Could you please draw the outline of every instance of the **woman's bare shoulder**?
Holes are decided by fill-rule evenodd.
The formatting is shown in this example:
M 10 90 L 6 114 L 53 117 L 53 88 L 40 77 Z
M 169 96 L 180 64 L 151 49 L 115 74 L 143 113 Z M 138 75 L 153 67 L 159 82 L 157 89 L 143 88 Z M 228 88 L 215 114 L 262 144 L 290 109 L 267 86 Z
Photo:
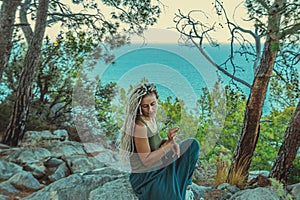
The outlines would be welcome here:
M 141 122 L 142 121 L 136 120 L 135 124 L 135 128 L 134 135 L 136 137 L 147 137 L 147 129 L 146 125 Z

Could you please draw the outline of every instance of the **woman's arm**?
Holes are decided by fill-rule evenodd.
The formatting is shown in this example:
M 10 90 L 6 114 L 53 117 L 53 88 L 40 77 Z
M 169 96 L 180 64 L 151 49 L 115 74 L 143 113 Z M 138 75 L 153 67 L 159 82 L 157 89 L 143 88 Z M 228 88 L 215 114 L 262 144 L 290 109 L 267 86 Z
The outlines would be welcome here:
M 147 128 L 144 124 L 137 123 L 135 127 L 134 138 L 135 146 L 141 160 L 143 164 L 147 167 L 149 167 L 160 160 L 172 146 L 172 143 L 168 141 L 164 143 L 161 147 L 156 150 L 152 152 L 148 141 L 147 134 Z

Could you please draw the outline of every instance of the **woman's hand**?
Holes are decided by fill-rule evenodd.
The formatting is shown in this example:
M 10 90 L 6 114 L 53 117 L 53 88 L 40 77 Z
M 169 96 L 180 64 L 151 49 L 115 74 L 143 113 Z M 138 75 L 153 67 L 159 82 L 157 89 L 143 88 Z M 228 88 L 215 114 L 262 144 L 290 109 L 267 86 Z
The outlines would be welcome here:
M 180 156 L 180 147 L 178 143 L 174 142 L 172 145 L 172 148 L 171 148 L 173 152 L 172 158 L 174 158 L 176 155 L 178 159 Z
M 168 140 L 173 141 L 176 136 L 177 132 L 179 131 L 179 127 L 172 127 L 174 128 L 170 128 L 167 134 L 168 138 Z

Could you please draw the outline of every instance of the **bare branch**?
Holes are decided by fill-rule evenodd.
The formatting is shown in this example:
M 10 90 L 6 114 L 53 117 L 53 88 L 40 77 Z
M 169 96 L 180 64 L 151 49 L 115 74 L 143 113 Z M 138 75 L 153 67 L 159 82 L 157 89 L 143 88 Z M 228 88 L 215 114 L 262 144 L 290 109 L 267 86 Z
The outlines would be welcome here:
M 198 49 L 203 56 L 215 67 L 220 71 L 229 77 L 238 82 L 239 82 L 248 87 L 251 88 L 251 85 L 245 81 L 238 78 L 238 77 L 234 76 L 236 68 L 237 67 L 233 61 L 233 53 L 234 55 L 233 49 L 234 37 L 232 37 L 231 44 L 231 51 L 230 55 L 226 61 L 221 65 L 226 65 L 228 61 L 232 65 L 234 70 L 233 75 L 219 65 L 215 63 L 205 51 L 202 46 L 205 39 L 211 43 L 215 45 L 216 44 L 211 37 L 209 33 L 215 30 L 215 23 L 210 26 L 205 25 L 202 21 L 197 21 L 193 19 L 192 14 L 195 13 L 199 13 L 203 14 L 207 19 L 208 17 L 204 12 L 195 10 L 189 12 L 186 16 L 179 10 L 179 14 L 175 15 L 174 21 L 176 24 L 176 28 L 179 33 L 183 36 L 187 37 L 187 41 L 190 40 Z M 246 31 L 240 27 L 235 26 L 234 24 L 230 22 L 228 18 L 227 19 L 228 29 L 230 29 L 232 36 L 236 30 L 239 29 Z M 200 40 L 197 44 L 196 40 Z M 256 34 L 250 33 L 254 36 Z M 221 7 L 222 9 L 222 4 Z
M 251 88 L 251 85 L 245 81 L 241 79 L 240 79 L 233 75 L 228 72 L 220 66 L 213 61 L 210 57 L 204 50 L 201 45 L 200 47 L 192 38 L 192 41 L 194 44 L 205 58 L 215 67 L 220 71 L 229 77 L 238 82 L 239 82 L 248 87 Z
M 296 33 L 300 34 L 300 23 L 298 23 L 292 26 L 292 27 L 288 29 L 284 29 L 281 33 L 279 37 L 281 38 L 279 39 L 281 39 L 289 35 L 296 34 L 298 34 Z

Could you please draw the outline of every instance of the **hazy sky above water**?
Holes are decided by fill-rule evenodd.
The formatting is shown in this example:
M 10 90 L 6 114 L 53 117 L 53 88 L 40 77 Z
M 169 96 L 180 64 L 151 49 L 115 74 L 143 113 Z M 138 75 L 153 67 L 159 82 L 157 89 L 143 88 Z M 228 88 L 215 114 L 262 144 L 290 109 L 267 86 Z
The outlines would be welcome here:
M 162 11 L 160 18 L 158 19 L 158 23 L 151 27 L 150 30 L 145 32 L 146 42 L 161 43 L 176 43 L 179 37 L 178 33 L 175 29 L 175 24 L 173 21 L 176 12 L 177 14 L 179 8 L 183 14 L 187 14 L 189 12 L 193 10 L 201 10 L 205 12 L 211 19 L 206 21 L 208 23 L 212 23 L 218 20 L 215 13 L 212 3 L 212 0 L 161 0 L 165 6 Z M 247 15 L 247 12 L 245 8 L 242 0 L 238 0 L 234 1 L 230 0 L 223 0 L 224 6 L 227 12 L 228 16 L 236 22 L 241 26 L 245 28 L 250 28 L 252 25 L 244 20 Z M 223 29 L 219 29 L 214 35 L 218 40 L 220 42 L 224 43 L 228 43 L 229 34 Z M 132 42 L 139 42 L 143 40 L 142 38 L 136 38 L 132 38 Z M 198 20 L 205 19 L 203 18 Z
M 185 14 L 192 10 L 201 10 L 208 14 L 211 19 L 205 22 L 211 24 L 217 20 L 214 9 L 212 4 L 213 0 L 160 0 L 164 6 L 160 17 L 157 23 L 153 26 L 149 27 L 149 30 L 145 32 L 144 38 L 138 37 L 132 37 L 131 42 L 134 43 L 146 42 L 147 43 L 178 43 L 179 34 L 175 29 L 175 24 L 173 21 L 176 12 L 177 14 L 179 9 Z M 244 21 L 247 14 L 246 10 L 241 0 L 223 0 L 224 5 L 227 11 L 228 16 L 244 28 L 248 28 L 252 26 L 249 22 Z M 218 38 L 218 41 L 224 43 L 228 43 L 229 35 L 226 30 L 219 29 L 221 30 L 216 31 L 214 37 Z M 47 34 L 55 41 L 55 37 L 61 28 L 57 25 L 47 30 Z M 104 15 L 112 11 L 112 7 L 105 7 L 101 4 L 101 9 Z M 75 5 L 70 2 L 70 6 Z M 63 1 L 67 2 L 70 0 L 65 0 Z

